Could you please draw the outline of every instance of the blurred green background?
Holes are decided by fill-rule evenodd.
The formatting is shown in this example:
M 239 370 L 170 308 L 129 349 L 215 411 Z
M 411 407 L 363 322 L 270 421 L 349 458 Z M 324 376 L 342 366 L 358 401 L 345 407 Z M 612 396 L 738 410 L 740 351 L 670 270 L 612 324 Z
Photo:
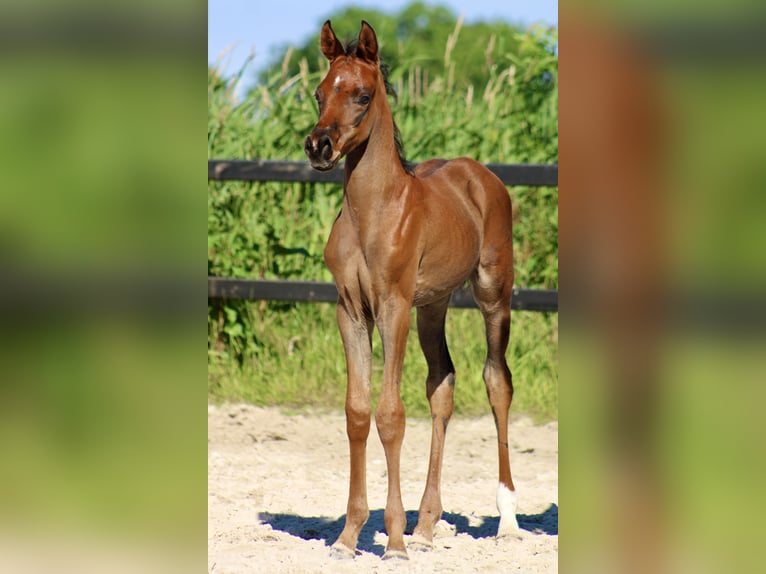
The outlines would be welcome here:
M 3 168 L 0 220 L 2 335 L 0 341 L 3 390 L 0 402 L 0 559 L 4 570 L 23 572 L 177 572 L 187 572 L 204 563 L 206 526 L 206 363 L 204 347 L 205 151 L 205 3 L 31 3 L 5 3 L 0 10 L 3 48 L 0 57 L 0 156 Z
M 560 490 L 562 505 L 562 572 L 758 572 L 766 473 L 763 444 L 766 429 L 760 410 L 764 397 L 766 228 L 761 224 L 766 180 L 763 161 L 766 86 L 762 44 L 764 13 L 748 3 L 696 2 L 588 2 L 561 6 L 560 172 L 561 320 Z

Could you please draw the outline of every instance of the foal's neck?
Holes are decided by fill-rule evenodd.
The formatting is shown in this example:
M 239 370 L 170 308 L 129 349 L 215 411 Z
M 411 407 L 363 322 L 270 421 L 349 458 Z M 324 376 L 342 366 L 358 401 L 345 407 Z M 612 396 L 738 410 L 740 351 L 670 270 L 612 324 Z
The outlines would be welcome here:
M 385 98 L 376 110 L 370 110 L 370 113 L 376 113 L 377 117 L 367 140 L 348 154 L 344 172 L 344 192 L 351 206 L 356 210 L 377 210 L 383 202 L 388 202 L 398 196 L 405 184 L 407 175 L 401 163 L 394 136 L 393 116 Z

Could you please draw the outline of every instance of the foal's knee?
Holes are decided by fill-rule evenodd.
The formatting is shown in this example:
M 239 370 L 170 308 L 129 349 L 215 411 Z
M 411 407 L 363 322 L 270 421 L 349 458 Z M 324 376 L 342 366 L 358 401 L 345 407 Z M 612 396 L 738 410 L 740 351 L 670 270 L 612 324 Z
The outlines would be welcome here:
M 379 436 L 384 445 L 403 438 L 405 422 L 404 414 L 404 407 L 402 401 L 397 396 L 397 400 L 385 402 L 381 401 L 378 405 L 376 411 L 376 424 Z
M 361 441 L 366 440 L 369 434 L 371 415 L 371 410 L 368 402 L 361 402 L 347 401 L 346 408 L 346 418 L 347 434 L 350 441 Z

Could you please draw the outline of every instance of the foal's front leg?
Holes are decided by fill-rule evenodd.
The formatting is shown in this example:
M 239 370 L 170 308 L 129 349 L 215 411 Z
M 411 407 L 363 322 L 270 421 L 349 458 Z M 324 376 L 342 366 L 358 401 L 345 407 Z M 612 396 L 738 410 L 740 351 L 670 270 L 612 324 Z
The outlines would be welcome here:
M 339 301 L 337 308 L 337 319 L 344 346 L 347 364 L 347 388 L 345 410 L 350 453 L 350 471 L 348 505 L 344 530 L 332 547 L 333 554 L 340 558 L 354 557 L 359 534 L 369 515 L 366 484 L 366 444 L 369 433 L 371 412 L 370 404 L 371 349 L 372 321 L 363 314 L 359 308 L 355 310 L 352 303 L 347 301 Z
M 383 343 L 384 357 L 384 368 L 381 393 L 376 412 L 376 425 L 386 456 L 388 480 L 388 492 L 384 520 L 389 539 L 383 559 L 396 558 L 408 558 L 403 537 L 406 521 L 406 517 L 402 502 L 400 484 L 400 457 L 405 427 L 405 415 L 404 406 L 400 396 L 400 388 L 407 337 L 411 320 L 410 305 L 404 298 L 392 297 L 383 304 L 378 319 L 378 325 Z

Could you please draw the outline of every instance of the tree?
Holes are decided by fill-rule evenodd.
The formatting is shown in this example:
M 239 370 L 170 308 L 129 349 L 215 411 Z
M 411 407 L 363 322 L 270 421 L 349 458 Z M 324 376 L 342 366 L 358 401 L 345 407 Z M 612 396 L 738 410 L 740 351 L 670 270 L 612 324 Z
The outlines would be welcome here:
M 444 6 L 428 6 L 421 2 L 414 2 L 397 13 L 387 14 L 376 10 L 349 8 L 331 16 L 333 27 L 341 38 L 353 39 L 358 32 L 361 19 L 367 20 L 375 29 L 381 48 L 381 52 L 392 71 L 393 79 L 405 78 L 405 73 L 417 68 L 424 78 L 451 75 L 455 88 L 464 89 L 471 85 L 480 92 L 486 84 L 491 66 L 518 50 L 520 28 L 501 22 L 458 24 L 458 17 Z M 258 78 L 263 85 L 276 77 L 298 74 L 301 60 L 305 59 L 310 72 L 320 70 L 324 60 L 319 50 L 319 33 L 322 22 L 318 22 L 314 35 L 303 45 L 294 49 L 284 46 L 273 54 L 270 65 Z

